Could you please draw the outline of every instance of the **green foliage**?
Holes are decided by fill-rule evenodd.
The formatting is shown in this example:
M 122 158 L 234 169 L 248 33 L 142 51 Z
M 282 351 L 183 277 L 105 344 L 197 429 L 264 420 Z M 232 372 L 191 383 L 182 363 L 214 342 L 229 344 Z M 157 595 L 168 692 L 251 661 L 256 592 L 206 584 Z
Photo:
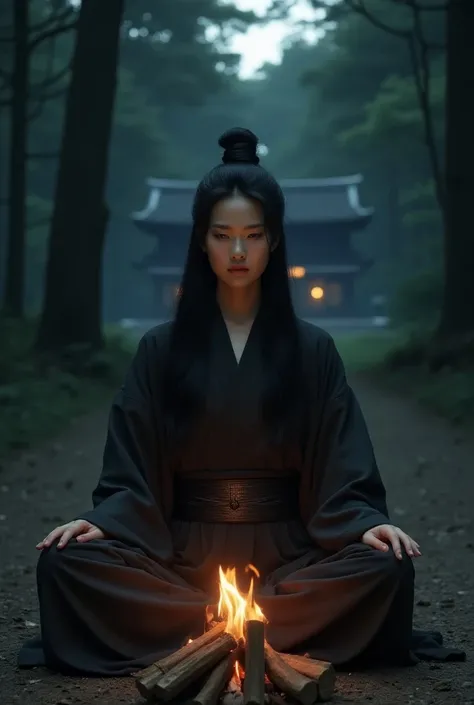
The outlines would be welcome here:
M 386 144 L 390 144 L 390 140 L 396 139 L 405 141 L 407 136 L 411 143 L 422 136 L 422 117 L 415 86 L 412 77 L 403 77 L 396 75 L 392 75 L 384 79 L 375 97 L 364 106 L 364 120 L 338 135 L 342 144 L 346 145 L 363 139 L 367 147 L 367 139 L 373 143 L 379 141 Z M 443 83 L 443 76 L 437 76 L 437 83 L 438 91 L 432 97 L 433 108 L 438 108 L 442 105 L 444 98 L 440 89 Z M 404 146 L 397 143 L 398 150 Z M 416 128 L 415 134 L 411 128 Z
M 301 74 L 312 64 L 314 48 L 296 40 L 285 48 L 281 65 L 269 65 L 262 67 L 266 79 L 253 82 L 253 95 L 249 96 L 247 107 L 248 119 L 244 124 L 249 124 L 269 147 L 270 151 L 265 164 L 280 177 L 297 177 L 301 175 L 301 155 L 294 151 L 300 135 L 305 126 L 306 114 L 303 108 L 306 104 L 306 90 L 300 79 Z M 271 119 L 273 115 L 278 115 L 278 120 Z
M 314 52 L 315 60 L 313 67 L 304 77 L 305 84 L 319 95 L 323 109 L 327 107 L 336 108 L 338 117 L 336 127 L 339 131 L 345 123 L 348 127 L 361 116 L 365 104 L 373 98 L 383 81 L 390 75 L 410 75 L 410 63 L 408 54 L 399 39 L 376 28 L 359 14 L 351 12 L 334 25 Z M 378 0 L 377 4 L 387 15 L 387 3 L 383 3 Z M 388 14 L 393 14 L 393 6 L 389 9 Z
M 360 154 L 368 150 L 376 150 L 379 157 L 387 159 L 389 163 L 396 166 L 398 173 L 405 174 L 406 154 L 417 155 L 420 163 L 427 160 L 422 112 L 414 79 L 410 76 L 389 75 L 381 84 L 374 98 L 365 105 L 363 119 L 338 135 L 338 139 L 343 147 L 347 147 Z M 438 204 L 436 200 L 433 179 L 427 179 L 422 183 L 413 183 L 410 179 L 408 188 L 401 191 L 400 200 L 403 225 L 415 229 L 428 225 L 436 229 L 440 227 L 440 214 Z M 430 84 L 430 110 L 438 137 L 438 150 L 441 144 L 445 90 L 444 66 L 437 60 L 431 67 L 432 74 Z
M 80 356 L 83 362 L 80 368 L 59 364 L 37 358 L 32 352 L 36 329 L 36 320 L 29 320 L 22 323 L 0 318 L 0 338 L 2 342 L 0 349 L 0 458 L 12 451 L 25 449 L 61 430 L 75 417 L 105 403 L 120 384 L 132 353 L 134 344 L 117 334 L 108 336 L 106 347 L 101 353 L 93 356 Z M 71 359 L 75 356 L 71 350 Z
M 461 369 L 455 369 L 448 365 L 435 372 L 430 368 L 427 355 L 431 342 L 431 330 L 426 328 L 415 333 L 400 329 L 357 336 L 340 335 L 335 337 L 337 347 L 342 357 L 349 375 L 357 374 L 365 377 L 392 392 L 409 397 L 420 404 L 457 425 L 472 427 L 474 420 L 474 369 L 472 363 Z
M 116 105 L 115 125 L 125 128 L 138 129 L 147 141 L 160 141 L 164 139 L 163 133 L 159 128 L 161 111 L 158 105 L 152 103 L 149 96 L 144 89 L 136 84 L 134 73 L 122 66 L 119 70 L 119 76 Z
M 412 188 L 402 191 L 400 200 L 401 206 L 405 208 L 403 222 L 407 228 L 417 228 L 420 226 L 440 227 L 440 213 L 438 204 L 435 197 L 435 187 L 433 179 L 429 179 L 423 182 L 415 184 Z
M 417 380 L 418 375 L 412 377 L 416 391 L 416 398 L 425 405 L 454 423 L 472 425 L 474 418 L 474 372 L 470 370 L 462 370 L 454 371 L 447 368 L 440 371 L 435 375 L 425 371 L 421 378 Z
M 441 307 L 443 293 L 442 276 L 439 270 L 430 270 L 406 280 L 400 287 L 391 304 L 389 315 L 394 326 L 405 327 L 417 329 L 432 330 L 436 323 Z
M 355 333 L 351 334 L 343 333 L 334 336 L 337 348 L 344 362 L 346 368 L 349 374 L 371 370 L 380 366 L 388 353 L 392 350 L 394 345 L 398 340 L 398 335 L 390 330 L 381 330 L 371 333 L 362 334 Z
M 215 0 L 165 0 L 157 7 L 148 0 L 134 0 L 126 5 L 126 40 L 123 45 L 122 62 L 134 72 L 137 83 L 147 89 L 155 102 L 164 106 L 186 105 L 191 106 L 202 105 L 207 97 L 225 86 L 227 73 L 235 72 L 240 58 L 228 49 L 228 37 L 231 32 L 241 31 L 257 19 L 253 12 L 241 12 L 231 3 L 226 3 Z M 220 71 L 215 68 L 220 64 Z
M 357 235 L 357 244 L 375 259 L 375 266 L 367 276 L 374 293 L 387 292 L 388 272 L 396 274 L 395 291 L 389 313 L 395 329 L 368 336 L 338 336 L 337 343 L 350 372 L 366 373 L 391 389 L 405 393 L 457 423 L 474 420 L 474 393 L 473 342 L 460 340 L 451 350 L 433 342 L 433 331 L 438 318 L 443 293 L 441 267 L 441 221 L 426 142 L 425 128 L 407 42 L 375 27 L 359 13 L 342 12 L 339 4 L 335 23 L 324 39 L 313 51 L 313 65 L 304 78 L 308 93 L 308 113 L 299 148 L 308 172 L 300 175 L 322 176 L 363 171 L 366 180 L 363 194 L 375 209 L 374 223 L 363 233 Z M 430 49 L 428 55 L 430 71 L 429 97 L 438 152 L 442 163 L 444 126 L 445 72 L 443 51 Z M 363 7 L 381 23 L 393 28 L 413 28 L 413 14 L 409 3 L 396 3 L 383 0 L 366 0 Z M 423 12 L 422 21 L 425 39 L 433 45 L 444 42 L 445 20 L 443 12 Z
M 438 206 L 433 189 L 414 195 L 418 185 L 432 181 L 431 164 L 425 138 L 424 124 L 414 76 L 411 54 L 406 40 L 377 27 L 364 16 L 341 5 L 323 40 L 311 49 L 313 65 L 301 76 L 307 91 L 307 113 L 295 155 L 300 166 L 299 176 L 327 177 L 361 172 L 365 179 L 360 193 L 363 203 L 374 207 L 375 215 L 372 225 L 354 237 L 355 246 L 374 261 L 374 266 L 357 285 L 358 296 L 366 302 L 371 295 L 382 293 L 391 296 L 401 280 L 421 272 L 427 267 L 439 265 L 441 224 Z M 430 49 L 428 56 L 430 67 L 430 103 L 439 154 L 442 155 L 442 144 L 445 83 L 443 51 Z M 391 29 L 409 29 L 413 27 L 413 13 L 409 5 L 381 0 L 367 0 L 363 5 L 377 21 Z M 433 44 L 441 44 L 445 30 L 443 13 L 425 12 L 422 19 L 425 38 Z
M 363 109 L 363 119 L 340 133 L 338 137 L 342 145 L 359 149 L 376 149 L 396 161 L 402 161 L 408 151 L 413 150 L 425 157 L 424 130 L 422 112 L 413 76 L 390 75 L 382 81 L 374 98 L 366 103 Z M 444 104 L 445 84 L 444 67 L 439 61 L 431 67 L 433 73 L 430 85 L 430 98 L 431 112 L 437 131 L 441 132 Z

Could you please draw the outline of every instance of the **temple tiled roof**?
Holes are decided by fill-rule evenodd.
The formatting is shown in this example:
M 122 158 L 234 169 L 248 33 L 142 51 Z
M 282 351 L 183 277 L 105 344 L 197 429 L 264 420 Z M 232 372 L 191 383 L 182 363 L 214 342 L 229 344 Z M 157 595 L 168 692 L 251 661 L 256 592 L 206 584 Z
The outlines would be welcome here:
M 324 224 L 350 222 L 359 223 L 371 220 L 373 210 L 360 205 L 358 187 L 362 180 L 361 174 L 347 177 L 322 179 L 284 179 L 280 181 L 286 200 L 286 219 L 287 224 L 296 223 Z M 197 182 L 150 178 L 147 183 L 150 189 L 148 203 L 142 211 L 136 212 L 131 216 L 138 227 L 151 232 L 161 225 L 186 225 L 190 223 L 192 202 Z

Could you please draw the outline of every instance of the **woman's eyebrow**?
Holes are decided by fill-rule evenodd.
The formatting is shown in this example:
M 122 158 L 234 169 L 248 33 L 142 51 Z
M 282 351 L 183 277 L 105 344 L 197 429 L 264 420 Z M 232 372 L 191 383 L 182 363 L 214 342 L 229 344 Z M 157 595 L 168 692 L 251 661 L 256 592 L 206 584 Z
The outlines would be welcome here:
M 264 227 L 264 223 L 260 222 L 258 223 L 254 223 L 244 226 L 244 229 L 253 229 L 261 227 Z M 214 223 L 210 226 L 214 228 L 225 229 L 230 229 L 232 226 L 226 224 L 218 223 Z

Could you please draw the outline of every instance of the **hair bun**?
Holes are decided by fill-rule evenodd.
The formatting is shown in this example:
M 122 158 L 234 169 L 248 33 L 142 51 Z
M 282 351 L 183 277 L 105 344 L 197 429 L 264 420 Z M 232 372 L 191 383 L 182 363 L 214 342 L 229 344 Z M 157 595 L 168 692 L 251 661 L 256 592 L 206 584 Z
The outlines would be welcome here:
M 224 153 L 222 157 L 223 164 L 242 163 L 248 163 L 258 165 L 260 161 L 257 153 L 258 139 L 254 133 L 247 129 L 243 128 L 231 128 L 222 135 L 219 140 L 219 146 L 224 149 Z

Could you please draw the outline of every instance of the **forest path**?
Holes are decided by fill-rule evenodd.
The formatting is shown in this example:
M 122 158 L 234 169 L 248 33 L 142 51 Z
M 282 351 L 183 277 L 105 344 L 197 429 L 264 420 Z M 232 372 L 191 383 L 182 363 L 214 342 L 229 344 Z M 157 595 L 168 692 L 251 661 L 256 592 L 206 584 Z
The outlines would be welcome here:
M 459 664 L 420 664 L 414 668 L 386 670 L 372 673 L 339 675 L 335 703 L 395 705 L 463 705 L 474 704 L 474 479 L 474 441 L 406 400 L 371 387 L 367 382 L 356 378 L 353 383 L 367 419 L 381 469 L 388 491 L 393 520 L 419 541 L 424 555 L 417 562 L 416 627 L 437 627 L 444 633 L 446 641 L 468 651 L 468 662 Z M 66 679 L 39 669 L 20 671 L 16 670 L 16 655 L 21 642 L 37 631 L 38 617 L 35 586 L 36 543 L 54 526 L 71 518 L 89 505 L 91 491 L 97 478 L 105 435 L 107 409 L 79 420 L 60 438 L 0 469 L 0 689 L 2 705 L 26 704 L 47 705 L 112 705 L 135 702 L 136 692 L 132 679 Z

